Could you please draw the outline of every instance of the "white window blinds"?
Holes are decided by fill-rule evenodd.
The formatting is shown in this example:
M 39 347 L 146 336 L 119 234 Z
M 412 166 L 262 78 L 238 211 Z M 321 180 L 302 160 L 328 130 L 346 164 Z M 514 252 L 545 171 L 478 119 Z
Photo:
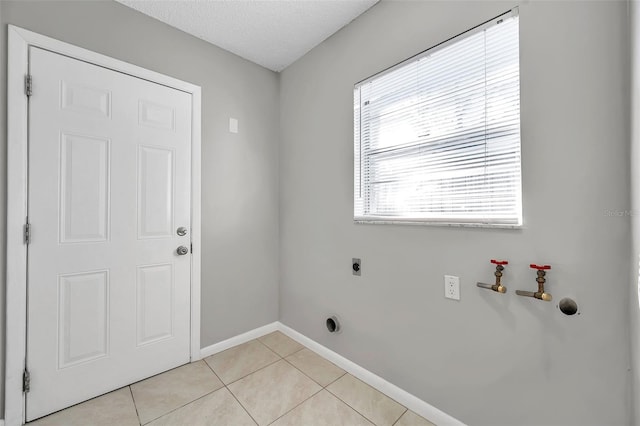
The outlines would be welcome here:
M 357 84 L 354 91 L 355 186 L 354 197 L 354 217 L 356 221 L 429 222 L 488 225 L 522 225 L 521 188 L 519 73 L 519 34 L 517 13 L 510 12 L 418 55 L 390 69 Z

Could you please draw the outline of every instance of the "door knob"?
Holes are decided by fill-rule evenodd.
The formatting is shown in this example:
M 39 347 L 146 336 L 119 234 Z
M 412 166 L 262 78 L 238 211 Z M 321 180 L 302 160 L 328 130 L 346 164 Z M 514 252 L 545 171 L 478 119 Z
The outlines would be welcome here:
M 180 255 L 186 255 L 189 251 L 189 249 L 185 246 L 179 246 L 176 251 L 177 254 Z
M 185 236 L 187 233 L 187 228 L 185 227 L 179 227 L 176 232 L 178 236 Z

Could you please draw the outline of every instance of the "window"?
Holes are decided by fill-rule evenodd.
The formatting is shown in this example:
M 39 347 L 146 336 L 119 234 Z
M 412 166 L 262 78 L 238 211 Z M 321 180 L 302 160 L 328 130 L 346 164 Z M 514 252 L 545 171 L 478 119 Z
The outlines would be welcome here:
M 354 178 L 354 220 L 367 222 L 417 222 L 495 226 L 517 226 L 522 224 L 521 187 L 518 17 L 514 10 L 407 60 L 356 85 L 354 92 Z

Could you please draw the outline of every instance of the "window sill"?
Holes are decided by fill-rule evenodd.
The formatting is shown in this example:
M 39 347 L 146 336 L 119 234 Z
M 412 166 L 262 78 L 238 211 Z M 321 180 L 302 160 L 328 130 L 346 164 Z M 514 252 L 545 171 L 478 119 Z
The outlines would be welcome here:
M 474 223 L 472 222 L 467 223 L 461 222 L 456 223 L 431 221 L 408 220 L 388 219 L 364 219 L 354 218 L 354 224 L 371 225 L 400 225 L 423 226 L 448 227 L 453 228 L 476 228 L 499 229 L 508 229 L 519 230 L 524 228 L 524 225 L 509 224 Z

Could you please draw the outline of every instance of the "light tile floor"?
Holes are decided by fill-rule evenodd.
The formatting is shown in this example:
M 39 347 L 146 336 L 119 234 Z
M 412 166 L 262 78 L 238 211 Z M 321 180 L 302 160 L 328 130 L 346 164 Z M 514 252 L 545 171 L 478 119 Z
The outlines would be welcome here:
M 185 365 L 32 422 L 28 426 L 114 426 L 143 425 L 158 426 L 243 425 L 306 426 L 370 425 L 383 426 L 432 426 L 434 425 L 278 331 L 218 353 L 198 362 Z

